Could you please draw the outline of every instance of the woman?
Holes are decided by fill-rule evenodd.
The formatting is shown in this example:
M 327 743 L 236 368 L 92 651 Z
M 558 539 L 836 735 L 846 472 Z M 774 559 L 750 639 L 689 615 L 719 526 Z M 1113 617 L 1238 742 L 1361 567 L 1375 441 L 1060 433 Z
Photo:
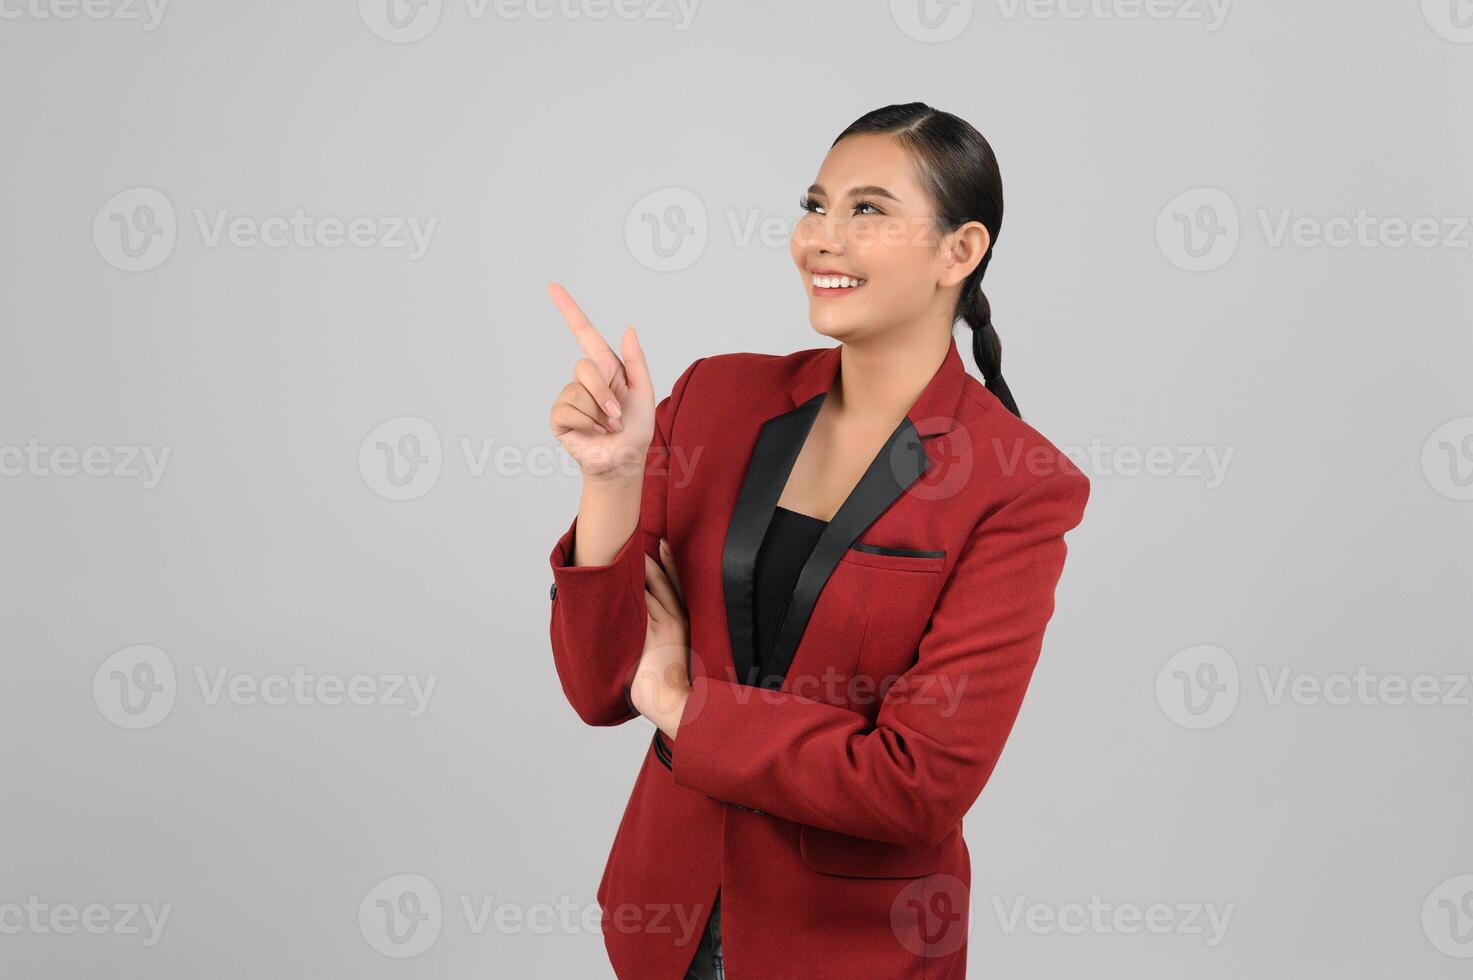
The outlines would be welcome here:
M 981 286 L 1003 215 L 1000 175 L 990 145 L 964 120 L 915 102 L 869 112 L 837 137 L 804 200 L 790 251 L 808 295 L 811 327 L 839 344 L 780 356 L 739 353 L 698 358 L 658 405 L 643 353 L 631 326 L 616 357 L 561 286 L 549 287 L 585 354 L 551 411 L 552 427 L 585 476 L 579 512 L 552 552 L 551 648 L 566 698 L 589 725 L 615 725 L 641 714 L 656 727 L 597 891 L 608 953 L 620 978 L 820 978 L 964 977 L 970 864 L 960 824 L 995 766 L 1034 668 L 1065 557 L 1064 533 L 1081 522 L 1090 482 L 1059 450 L 1023 421 L 1001 373 L 999 342 Z M 951 333 L 962 318 L 985 388 L 965 372 Z

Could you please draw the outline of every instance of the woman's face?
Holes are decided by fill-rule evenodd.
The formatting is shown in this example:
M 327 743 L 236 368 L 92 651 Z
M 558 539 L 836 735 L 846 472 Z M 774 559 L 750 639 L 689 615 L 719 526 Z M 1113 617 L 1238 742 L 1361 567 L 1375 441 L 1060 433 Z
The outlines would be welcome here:
M 789 249 L 808 293 L 810 324 L 821 334 L 847 342 L 887 330 L 897 324 L 914 324 L 939 315 L 948 322 L 952 304 L 943 290 L 961 280 L 951 274 L 946 249 L 939 249 L 932 205 L 917 176 L 912 156 L 892 137 L 885 134 L 860 134 L 843 139 L 829 151 L 808 194 L 808 211 L 794 229 Z

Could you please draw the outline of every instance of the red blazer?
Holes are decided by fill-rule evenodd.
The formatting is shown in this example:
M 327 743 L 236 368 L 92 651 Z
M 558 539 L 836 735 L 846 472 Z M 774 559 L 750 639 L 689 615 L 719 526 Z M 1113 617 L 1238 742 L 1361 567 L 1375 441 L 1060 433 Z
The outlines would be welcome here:
M 552 550 L 551 645 L 563 692 L 589 725 L 616 725 L 636 717 L 627 692 L 646 634 L 644 553 L 655 556 L 662 535 L 671 543 L 689 614 L 691 695 L 673 741 L 654 733 L 597 889 L 607 950 L 619 978 L 683 980 L 719 887 L 726 969 L 735 980 L 961 978 L 965 971 L 970 866 L 961 823 L 998 761 L 1036 663 L 1066 554 L 1064 534 L 1082 520 L 1090 481 L 1066 456 L 965 372 L 954 339 L 944 362 L 824 531 L 800 576 L 776 643 L 774 675 L 755 677 L 751 599 L 758 548 L 796 457 L 840 366 L 840 346 L 780 356 L 737 353 L 700 358 L 684 371 L 659 406 L 645 473 L 639 527 L 608 566 L 571 567 L 576 518 Z

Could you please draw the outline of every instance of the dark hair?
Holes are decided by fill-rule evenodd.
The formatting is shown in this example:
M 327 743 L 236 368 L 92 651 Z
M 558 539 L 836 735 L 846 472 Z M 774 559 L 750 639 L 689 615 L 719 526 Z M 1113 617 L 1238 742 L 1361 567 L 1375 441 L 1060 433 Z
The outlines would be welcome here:
M 1001 371 L 1001 345 L 981 283 L 993 252 L 1003 216 L 1003 195 L 999 168 L 990 144 L 974 127 L 961 118 L 919 102 L 886 106 L 867 113 L 850 124 L 834 141 L 835 145 L 849 135 L 876 133 L 891 134 L 916 157 L 919 173 L 935 206 L 940 233 L 946 234 L 969 221 L 980 221 L 991 235 L 988 250 L 962 285 L 953 319 L 964 319 L 973 331 L 973 356 L 987 388 L 1016 416 L 1022 417 Z

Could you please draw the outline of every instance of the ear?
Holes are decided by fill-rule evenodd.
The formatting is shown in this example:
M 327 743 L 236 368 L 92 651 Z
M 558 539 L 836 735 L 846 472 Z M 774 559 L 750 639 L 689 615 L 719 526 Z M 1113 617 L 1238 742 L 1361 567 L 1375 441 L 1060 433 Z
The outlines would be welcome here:
M 981 222 L 970 220 L 948 234 L 941 243 L 943 269 L 937 284 L 944 288 L 960 284 L 973 272 L 986 254 L 991 244 L 991 234 Z

